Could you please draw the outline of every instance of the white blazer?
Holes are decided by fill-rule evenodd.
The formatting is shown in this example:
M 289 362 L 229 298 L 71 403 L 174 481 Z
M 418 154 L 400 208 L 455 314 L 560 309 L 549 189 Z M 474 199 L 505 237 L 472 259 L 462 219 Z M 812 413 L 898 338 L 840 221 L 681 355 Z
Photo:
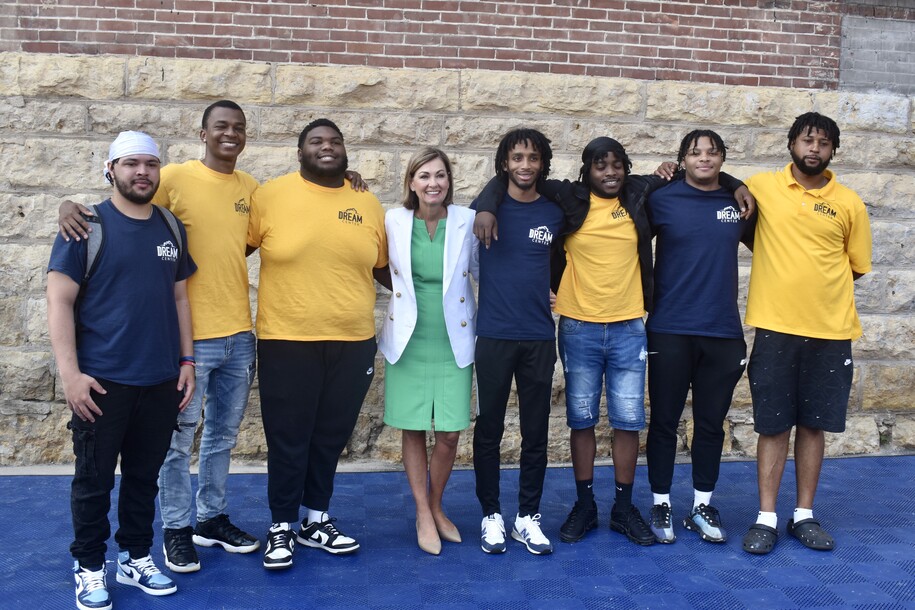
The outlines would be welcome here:
M 479 268 L 473 263 L 479 259 L 475 254 L 479 243 L 472 231 L 475 212 L 467 207 L 449 204 L 445 233 L 443 280 L 443 302 L 445 322 L 456 364 L 462 368 L 472 363 L 474 358 L 476 306 L 470 276 L 477 277 Z M 411 265 L 411 245 L 414 216 L 413 210 L 400 208 L 390 210 L 384 215 L 393 291 L 379 337 L 379 348 L 389 362 L 396 363 L 404 351 L 415 328 L 417 317 L 417 305 Z

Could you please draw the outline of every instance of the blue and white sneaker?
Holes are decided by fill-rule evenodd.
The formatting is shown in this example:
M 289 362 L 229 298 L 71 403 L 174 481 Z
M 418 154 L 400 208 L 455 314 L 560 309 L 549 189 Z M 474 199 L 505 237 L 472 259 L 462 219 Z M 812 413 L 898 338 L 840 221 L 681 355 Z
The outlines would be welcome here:
M 149 595 L 160 596 L 172 594 L 177 591 L 177 587 L 172 580 L 160 572 L 149 555 L 139 559 L 131 559 L 128 551 L 120 551 L 118 557 L 117 582 L 137 587 Z
M 683 524 L 688 530 L 697 532 L 702 539 L 710 542 L 721 543 L 726 541 L 726 533 L 722 527 L 719 512 L 716 508 L 701 503 L 698 507 L 694 507 L 684 519 Z
M 493 513 L 483 518 L 481 526 L 481 547 L 483 551 L 489 554 L 500 554 L 506 551 L 504 522 L 502 516 L 498 513 Z
M 553 549 L 551 542 L 543 535 L 539 521 L 542 515 L 538 514 L 522 517 L 517 514 L 511 535 L 514 539 L 524 544 L 529 552 L 536 555 L 551 554 Z
M 106 584 L 106 571 L 104 567 L 97 571 L 91 571 L 80 566 L 79 561 L 74 561 L 73 569 L 75 582 L 76 606 L 81 610 L 110 610 L 112 605 Z

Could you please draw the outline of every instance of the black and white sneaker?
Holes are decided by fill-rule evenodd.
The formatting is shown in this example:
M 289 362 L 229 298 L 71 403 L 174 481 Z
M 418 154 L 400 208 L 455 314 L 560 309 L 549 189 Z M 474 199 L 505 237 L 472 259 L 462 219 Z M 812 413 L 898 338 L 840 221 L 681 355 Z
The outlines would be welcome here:
M 289 527 L 289 523 L 274 523 L 268 531 L 265 551 L 263 561 L 263 566 L 267 569 L 284 569 L 292 566 L 295 541 L 295 534 Z
M 305 524 L 307 520 L 303 521 L 297 535 L 298 542 L 306 546 L 322 549 L 332 554 L 338 555 L 352 553 L 360 548 L 359 542 L 341 532 L 334 526 L 335 518 L 328 518 L 322 522 L 315 522 L 309 525 Z
M 198 523 L 193 536 L 193 542 L 198 545 L 206 547 L 219 546 L 231 553 L 251 553 L 259 548 L 260 542 L 253 536 L 233 525 L 226 514 L 221 514 L 213 518 Z
M 189 526 L 178 529 L 164 529 L 163 536 L 163 552 L 166 566 L 174 572 L 183 573 L 195 572 L 200 570 L 200 563 L 192 539 L 193 529 Z

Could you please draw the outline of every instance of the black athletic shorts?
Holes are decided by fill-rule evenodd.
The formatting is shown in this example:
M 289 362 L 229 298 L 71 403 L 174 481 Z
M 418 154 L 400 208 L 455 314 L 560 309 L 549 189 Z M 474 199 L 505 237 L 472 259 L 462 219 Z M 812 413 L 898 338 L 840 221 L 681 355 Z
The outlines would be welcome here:
M 846 415 L 853 374 L 853 365 L 850 340 L 828 340 L 786 334 L 760 328 L 756 330 L 754 345 L 747 370 L 752 397 L 755 431 L 760 434 L 771 435 L 779 434 L 797 425 L 836 433 L 845 431 Z

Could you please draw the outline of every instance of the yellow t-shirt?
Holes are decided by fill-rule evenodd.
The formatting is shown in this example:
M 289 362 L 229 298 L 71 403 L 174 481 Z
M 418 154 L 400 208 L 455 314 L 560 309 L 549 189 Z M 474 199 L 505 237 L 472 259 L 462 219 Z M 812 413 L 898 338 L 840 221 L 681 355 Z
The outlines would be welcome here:
M 587 322 L 607 323 L 633 319 L 645 315 L 638 254 L 638 236 L 634 222 L 617 198 L 605 199 L 591 194 L 589 211 L 582 226 L 565 239 L 567 264 L 558 290 L 555 311 L 562 315 Z
M 248 174 L 237 170 L 231 174 L 225 174 L 209 169 L 200 160 L 193 160 L 180 164 L 169 164 L 162 168 L 160 186 L 152 202 L 170 209 L 184 224 L 188 238 L 188 251 L 198 266 L 198 271 L 188 279 L 188 293 L 192 314 L 193 340 L 227 337 L 252 328 L 245 250 L 251 194 L 258 188 L 258 182 Z
M 248 245 L 260 248 L 261 265 L 256 328 L 259 338 L 305 341 L 343 340 L 354 341 L 372 338 L 375 333 L 374 309 L 375 293 L 372 270 L 387 265 L 387 248 L 384 225 L 384 212 L 377 198 L 370 193 L 353 191 L 348 182 L 341 188 L 326 188 L 307 181 L 294 172 L 265 183 L 254 195 L 248 235 Z
M 746 324 L 783 333 L 823 339 L 858 339 L 862 332 L 854 301 L 853 272 L 861 274 L 871 271 L 871 232 L 865 205 L 854 191 L 838 183 L 832 171 L 826 170 L 827 185 L 819 189 L 806 190 L 793 178 L 790 164 L 782 171 L 757 174 L 745 182 L 758 204 L 758 222 L 756 230 L 746 317 Z

